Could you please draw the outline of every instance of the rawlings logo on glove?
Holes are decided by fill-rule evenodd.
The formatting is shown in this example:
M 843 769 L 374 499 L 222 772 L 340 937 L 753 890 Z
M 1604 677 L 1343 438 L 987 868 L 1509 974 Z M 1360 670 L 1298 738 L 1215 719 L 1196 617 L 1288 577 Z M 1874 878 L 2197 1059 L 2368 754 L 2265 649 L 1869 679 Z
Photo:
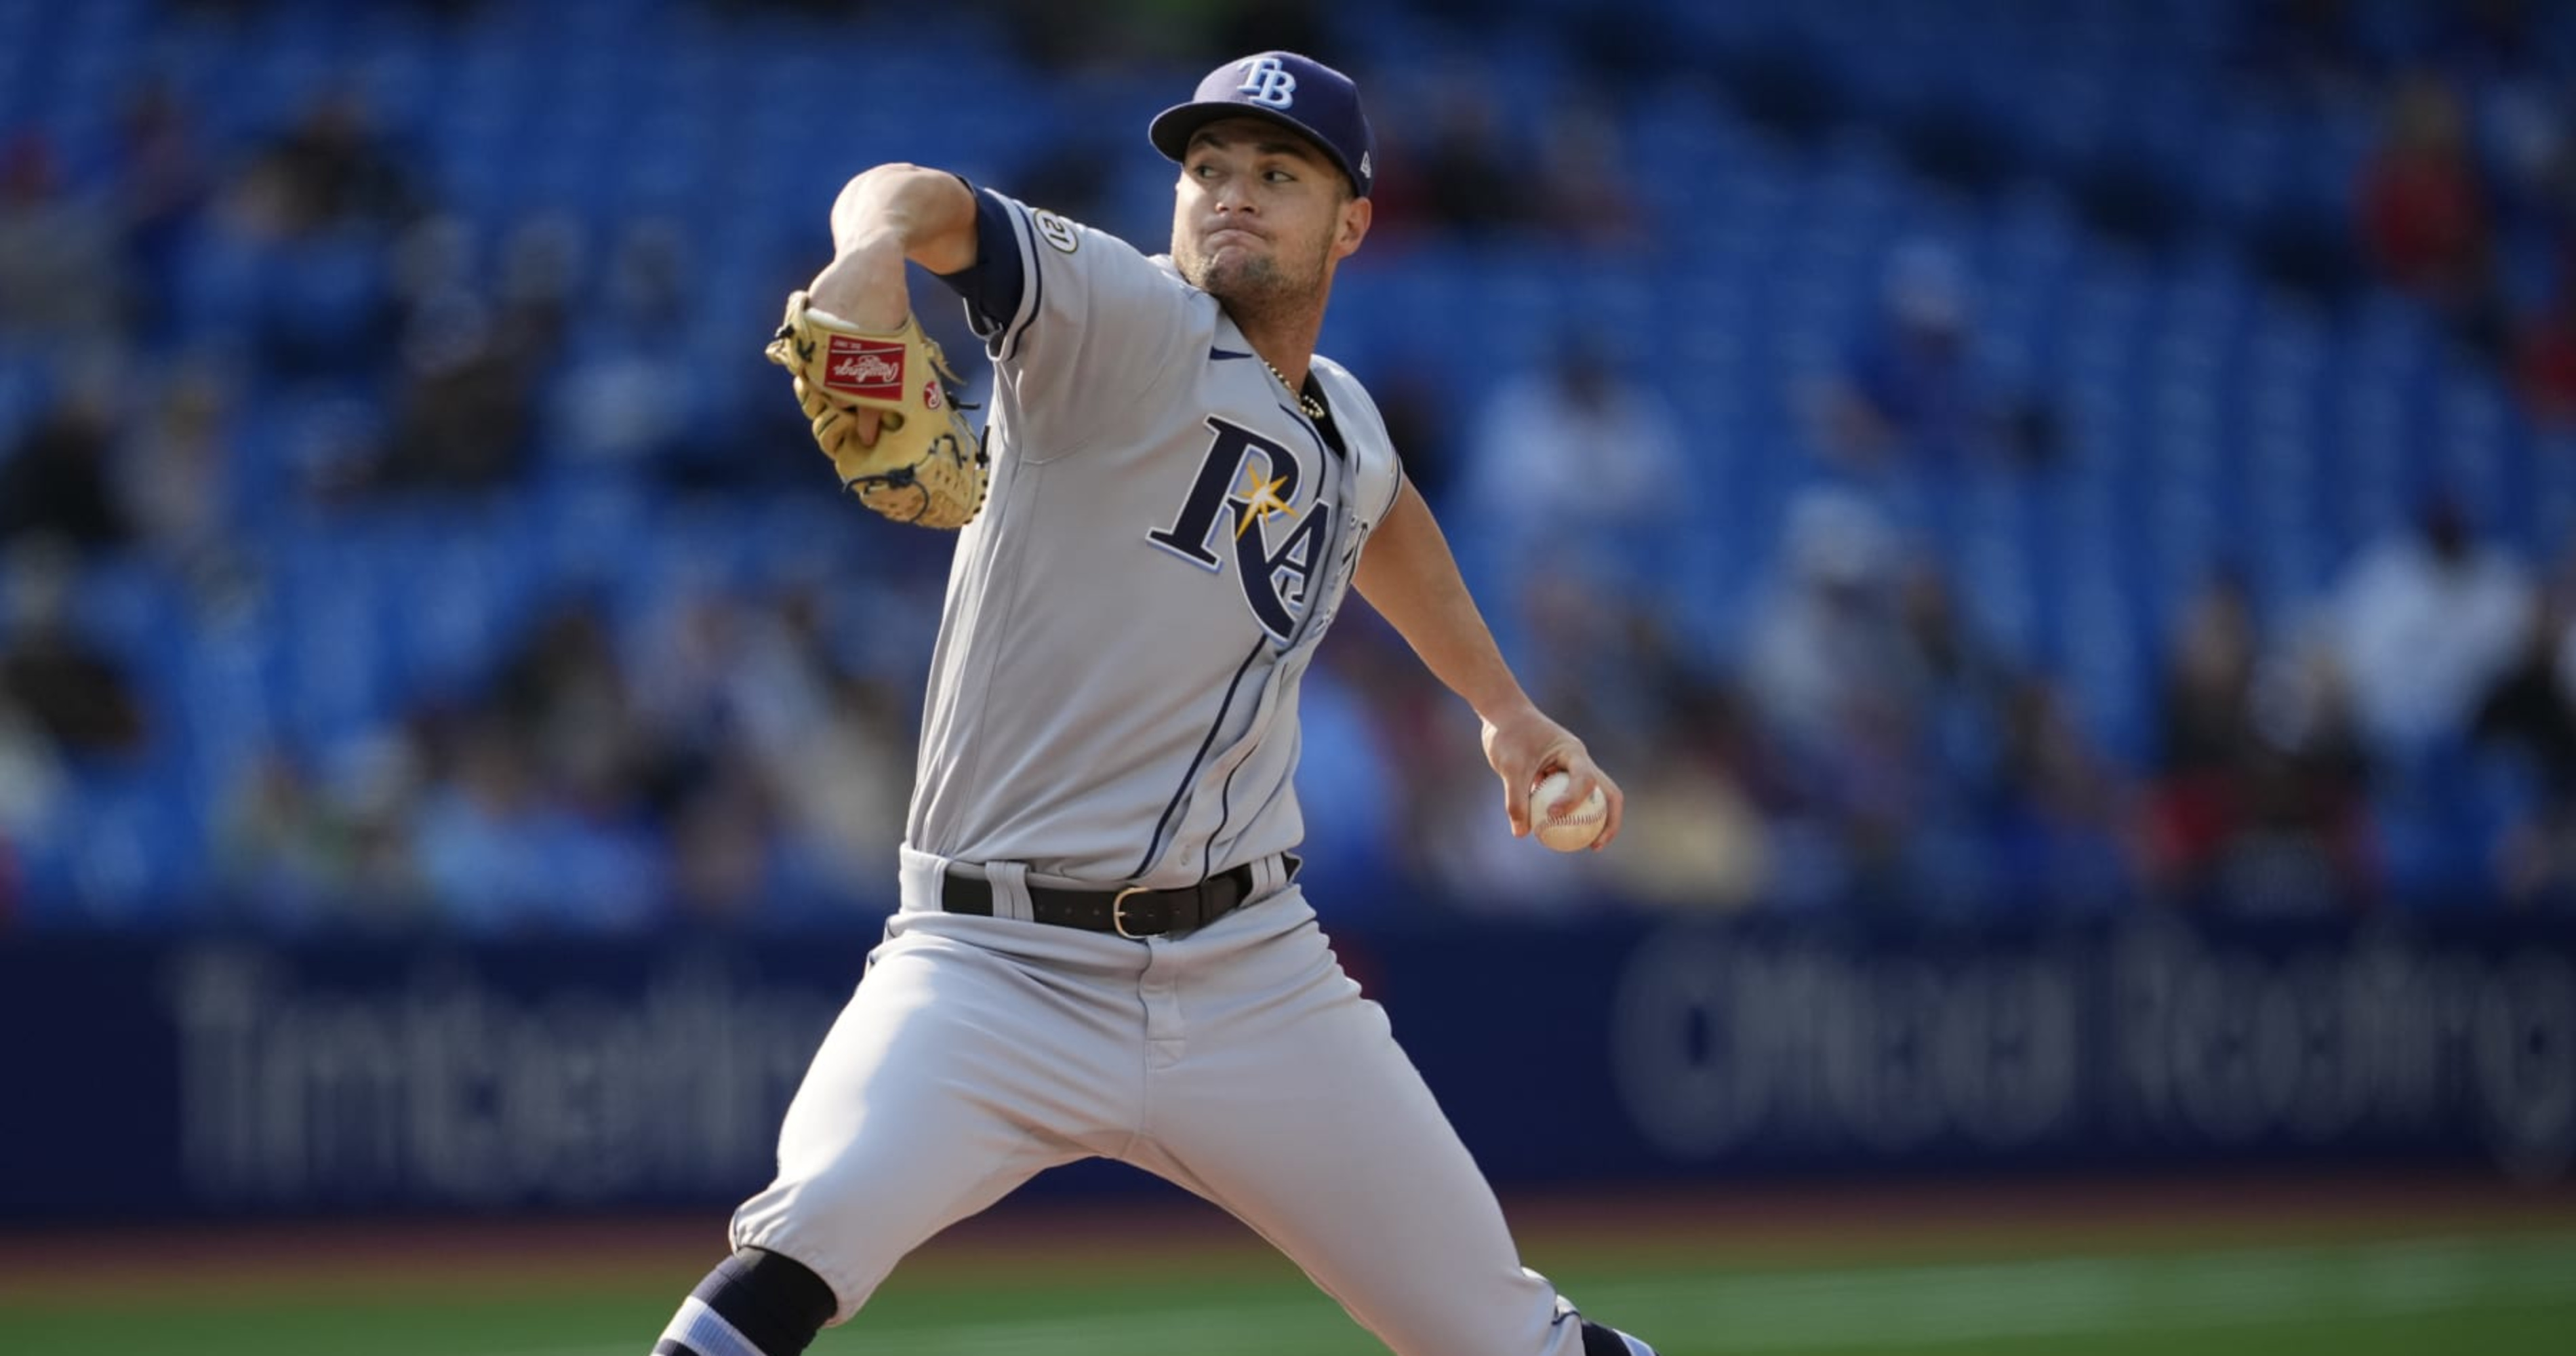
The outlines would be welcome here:
M 824 385 L 833 390 L 855 395 L 894 398 L 902 386 L 905 350 L 901 343 L 881 343 L 836 334 L 829 339 L 829 364 Z
M 989 462 L 978 435 L 942 385 L 957 380 L 939 348 L 909 316 L 902 330 L 889 334 L 864 332 L 836 316 L 813 308 L 805 291 L 790 296 L 785 319 L 765 353 L 794 375 L 794 388 L 822 450 L 832 459 L 845 486 L 871 509 L 897 521 L 952 531 L 966 526 L 980 510 L 989 477 Z M 872 409 L 880 416 L 874 444 L 861 444 L 855 412 Z M 929 374 L 917 384 L 905 381 L 907 371 Z

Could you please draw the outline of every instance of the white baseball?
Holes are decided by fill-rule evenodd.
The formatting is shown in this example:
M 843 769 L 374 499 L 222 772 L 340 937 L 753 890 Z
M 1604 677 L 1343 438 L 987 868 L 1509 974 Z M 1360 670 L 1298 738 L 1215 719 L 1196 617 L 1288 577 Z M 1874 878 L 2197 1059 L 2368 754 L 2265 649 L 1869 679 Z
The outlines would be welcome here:
M 1571 775 L 1559 770 L 1541 780 L 1532 793 L 1530 805 L 1536 836 L 1543 845 L 1557 852 L 1573 852 L 1589 847 L 1599 836 L 1607 822 L 1607 799 L 1597 782 L 1585 798 L 1561 816 L 1551 814 L 1551 807 L 1571 789 Z

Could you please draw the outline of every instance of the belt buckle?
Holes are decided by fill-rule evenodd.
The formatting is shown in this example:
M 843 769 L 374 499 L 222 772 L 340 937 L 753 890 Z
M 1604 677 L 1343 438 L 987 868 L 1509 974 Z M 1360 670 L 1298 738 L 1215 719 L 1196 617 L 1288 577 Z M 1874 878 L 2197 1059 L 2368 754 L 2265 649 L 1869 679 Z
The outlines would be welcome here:
M 1129 896 L 1149 892 L 1146 886 L 1132 885 L 1119 890 L 1113 899 L 1112 912 L 1113 928 L 1120 937 L 1132 940 L 1144 940 L 1157 934 L 1142 934 L 1131 932 L 1127 929 L 1124 919 L 1124 903 Z

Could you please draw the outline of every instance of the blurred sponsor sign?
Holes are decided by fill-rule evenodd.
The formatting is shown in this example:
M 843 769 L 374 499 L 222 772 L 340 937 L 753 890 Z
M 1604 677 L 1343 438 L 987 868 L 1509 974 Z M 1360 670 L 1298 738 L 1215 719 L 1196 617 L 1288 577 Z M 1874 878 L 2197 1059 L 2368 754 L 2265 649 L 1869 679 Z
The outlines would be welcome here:
M 1344 949 L 1487 1171 L 1503 1182 L 2216 1166 L 2289 1160 L 2475 1164 L 2519 1178 L 2560 1178 L 2576 1156 L 2576 925 L 2560 921 L 2232 929 L 2140 917 L 2051 930 L 1889 931 L 1781 919 L 1655 924 L 1627 917 L 1574 929 L 1482 929 L 1344 937 Z M 286 945 L 194 940 L 12 940 L 0 957 L 0 1217 L 36 1218 L 729 1203 L 767 1180 L 776 1125 L 810 1055 L 858 976 L 870 935 L 775 940 Z

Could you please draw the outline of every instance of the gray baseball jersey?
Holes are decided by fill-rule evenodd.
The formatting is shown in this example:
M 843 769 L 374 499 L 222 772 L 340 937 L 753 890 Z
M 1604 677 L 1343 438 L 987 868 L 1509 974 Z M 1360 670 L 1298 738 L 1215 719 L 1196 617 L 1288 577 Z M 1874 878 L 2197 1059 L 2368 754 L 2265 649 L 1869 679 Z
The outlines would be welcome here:
M 1402 475 L 1381 419 L 1359 383 L 1320 356 L 1313 367 L 1341 441 L 1330 446 L 1212 298 L 1183 281 L 1167 257 L 1146 258 L 1122 240 L 987 191 L 980 200 L 988 252 L 1006 227 L 1023 282 L 1014 314 L 974 313 L 996 373 L 987 440 L 995 462 L 988 505 L 959 541 L 933 666 L 908 835 L 914 847 L 956 860 L 1024 862 L 1035 874 L 1079 881 L 1181 885 L 1293 846 L 1303 832 L 1293 790 L 1297 684 L 1346 593 L 1363 539 L 1394 503 Z

